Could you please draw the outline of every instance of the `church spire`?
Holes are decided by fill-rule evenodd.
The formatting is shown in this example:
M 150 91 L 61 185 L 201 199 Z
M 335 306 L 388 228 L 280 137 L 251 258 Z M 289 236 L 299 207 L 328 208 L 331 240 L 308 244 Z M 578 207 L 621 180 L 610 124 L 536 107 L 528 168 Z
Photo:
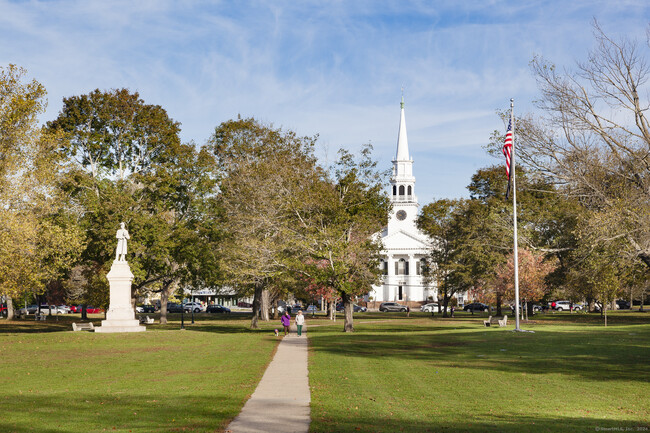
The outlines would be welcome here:
M 404 104 L 403 94 L 400 105 L 401 109 L 399 131 L 397 146 L 396 161 L 406 161 L 410 160 L 408 147 L 408 143 L 406 127 L 405 119 Z

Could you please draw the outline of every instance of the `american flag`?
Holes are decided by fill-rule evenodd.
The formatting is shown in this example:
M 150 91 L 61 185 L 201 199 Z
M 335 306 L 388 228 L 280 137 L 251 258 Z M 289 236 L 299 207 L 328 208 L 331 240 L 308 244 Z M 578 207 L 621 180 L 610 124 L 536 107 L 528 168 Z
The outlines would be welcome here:
M 511 116 L 508 126 L 506 134 L 505 142 L 502 150 L 504 155 L 506 159 L 506 173 L 509 180 L 510 178 L 510 174 L 511 156 L 513 141 L 512 120 Z

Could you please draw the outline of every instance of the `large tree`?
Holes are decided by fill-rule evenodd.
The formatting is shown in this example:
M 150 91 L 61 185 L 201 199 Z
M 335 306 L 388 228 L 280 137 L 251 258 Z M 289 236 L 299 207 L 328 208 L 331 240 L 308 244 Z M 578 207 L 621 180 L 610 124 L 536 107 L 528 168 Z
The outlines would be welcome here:
M 45 108 L 45 88 L 35 80 L 26 81 L 26 70 L 12 65 L 0 69 L 0 222 L 0 294 L 6 297 L 10 318 L 13 314 L 12 299 L 30 293 L 37 295 L 45 291 L 46 284 L 61 274 L 76 257 L 81 247 L 81 236 L 76 226 L 67 220 L 55 187 L 58 167 L 54 155 L 51 136 L 43 133 L 37 125 L 37 117 Z
M 204 217 L 214 192 L 213 160 L 209 152 L 197 150 L 193 144 L 182 144 L 179 137 L 180 125 L 169 117 L 162 107 L 145 103 L 137 94 L 124 89 L 107 91 L 96 90 L 86 95 L 65 98 L 63 108 L 57 119 L 48 123 L 48 130 L 60 134 L 59 151 L 67 163 L 62 186 L 67 193 L 69 207 L 76 210 L 80 224 L 88 234 L 88 243 L 83 255 L 82 273 L 94 272 L 107 273 L 112 262 L 115 245 L 115 232 L 120 222 L 126 222 L 132 234 L 129 261 L 134 274 L 134 294 L 149 290 L 160 291 L 162 299 L 161 322 L 166 322 L 166 299 L 185 282 L 200 280 L 198 273 L 201 269 L 213 270 L 209 263 L 197 264 L 212 256 L 206 245 L 216 239 L 214 230 L 205 227 L 211 223 Z M 106 290 L 105 286 L 93 285 L 91 277 L 87 288 Z M 92 297 L 89 293 L 84 299 Z
M 222 123 L 216 128 L 208 147 L 215 157 L 220 189 L 219 200 L 224 212 L 219 222 L 224 228 L 225 238 L 220 250 L 221 266 L 224 272 L 223 284 L 244 293 L 254 293 L 252 327 L 257 329 L 259 316 L 268 320 L 269 305 L 263 305 L 263 300 L 270 300 L 268 289 L 287 289 L 286 281 L 300 262 L 300 251 L 295 241 L 296 199 L 302 189 L 308 187 L 306 179 L 311 179 L 317 168 L 313 154 L 314 137 L 301 137 L 292 132 L 264 124 L 252 118 L 244 119 L 239 118 Z
M 530 116 L 518 119 L 518 160 L 534 171 L 543 175 L 560 186 L 560 191 L 576 199 L 589 210 L 593 211 L 600 224 L 583 228 L 592 232 L 597 243 L 606 243 L 621 239 L 625 240 L 625 254 L 650 266 L 650 125 L 646 113 L 650 105 L 648 83 L 648 45 L 626 38 L 616 39 L 608 37 L 595 22 L 594 32 L 597 45 L 584 62 L 578 63 L 573 69 L 561 69 L 541 58 L 534 58 L 532 67 L 541 91 L 539 106 L 545 114 L 537 118 Z
M 379 263 L 382 246 L 376 235 L 386 223 L 391 204 L 385 192 L 386 173 L 378 171 L 371 154 L 372 146 L 365 145 L 358 156 L 344 150 L 339 150 L 339 159 L 328 173 L 323 173 L 324 178 L 313 177 L 297 197 L 296 207 L 300 234 L 300 245 L 308 255 L 302 271 L 308 277 L 313 290 L 328 294 L 330 288 L 343 300 L 345 317 L 344 332 L 353 332 L 353 304 L 357 297 L 369 292 L 371 285 L 379 283 L 381 274 Z

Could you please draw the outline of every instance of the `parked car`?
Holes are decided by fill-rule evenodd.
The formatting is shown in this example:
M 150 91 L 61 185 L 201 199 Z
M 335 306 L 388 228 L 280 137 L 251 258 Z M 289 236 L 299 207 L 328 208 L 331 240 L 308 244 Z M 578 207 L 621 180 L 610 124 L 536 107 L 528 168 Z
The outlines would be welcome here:
M 21 315 L 34 314 L 38 311 L 38 305 L 30 305 L 26 307 L 20 309 L 19 312 Z
M 406 312 L 408 308 L 404 305 L 399 304 L 394 302 L 384 302 L 386 303 L 381 303 L 379 309 L 380 312 L 386 312 L 393 311 Z
M 555 305 L 554 309 L 558 311 L 570 311 L 571 307 L 572 307 L 574 311 L 578 311 L 582 309 L 582 307 L 578 304 L 573 304 L 569 301 L 555 301 Z
M 2 303 L 1 305 L 0 303 L 0 314 L 2 317 L 6 317 L 8 316 L 8 312 L 6 303 Z
M 428 303 L 426 304 L 425 304 L 420 307 L 420 311 L 425 312 L 437 312 L 439 308 L 438 305 L 438 303 Z
M 190 312 L 194 311 L 195 313 L 202 312 L 203 310 L 203 306 L 201 303 L 197 302 L 188 302 L 183 304 L 183 307 L 186 312 Z
M 212 304 L 207 306 L 206 311 L 208 313 L 230 313 L 231 311 L 230 309 L 224 306 L 217 304 Z
M 104 310 L 100 308 L 91 306 L 87 306 L 86 309 L 87 314 L 99 314 L 103 312 Z
M 82 309 L 82 306 L 80 305 L 71 305 L 70 308 L 72 313 L 81 313 Z
M 184 311 L 183 307 L 178 303 L 167 303 L 167 312 L 170 313 L 183 313 Z
M 63 313 L 61 314 L 68 314 L 72 312 L 71 308 L 69 306 L 65 305 L 60 305 L 56 307 Z
M 620 309 L 630 309 L 630 307 L 631 307 L 629 302 L 625 300 L 616 300 L 616 304 L 619 310 Z
M 65 310 L 61 309 L 58 307 L 54 305 L 41 305 L 40 308 L 40 313 L 44 315 L 48 315 L 50 314 L 54 315 L 59 314 L 66 314 Z
M 310 312 L 310 313 L 314 312 L 319 311 L 318 307 L 317 306 L 312 304 L 307 307 L 306 312 Z
M 353 307 L 353 312 L 366 312 L 368 308 L 354 304 Z M 339 312 L 344 310 L 344 304 L 342 303 L 340 303 L 336 305 L 336 311 L 340 311 Z
M 241 308 L 252 308 L 252 304 L 247 302 L 246 302 L 241 301 L 237 303 L 237 306 Z
M 148 305 L 146 305 L 136 306 L 136 312 L 141 313 L 155 313 L 156 309 L 155 310 L 155 306 L 146 304 Z
M 474 302 L 476 303 L 471 303 L 464 306 L 463 310 L 467 312 L 489 312 L 491 308 L 487 305 L 479 302 Z

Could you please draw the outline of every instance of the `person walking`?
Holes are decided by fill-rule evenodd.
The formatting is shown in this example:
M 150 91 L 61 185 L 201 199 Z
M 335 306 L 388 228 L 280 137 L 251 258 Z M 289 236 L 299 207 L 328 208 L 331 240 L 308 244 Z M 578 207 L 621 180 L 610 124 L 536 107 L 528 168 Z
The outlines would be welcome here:
M 289 332 L 290 322 L 290 315 L 288 311 L 286 311 L 284 315 L 281 318 L 281 323 L 284 329 L 284 333 L 285 337 Z
M 301 336 L 303 326 L 305 321 L 305 317 L 302 312 L 302 310 L 299 310 L 295 318 L 295 321 L 297 329 L 297 336 Z

